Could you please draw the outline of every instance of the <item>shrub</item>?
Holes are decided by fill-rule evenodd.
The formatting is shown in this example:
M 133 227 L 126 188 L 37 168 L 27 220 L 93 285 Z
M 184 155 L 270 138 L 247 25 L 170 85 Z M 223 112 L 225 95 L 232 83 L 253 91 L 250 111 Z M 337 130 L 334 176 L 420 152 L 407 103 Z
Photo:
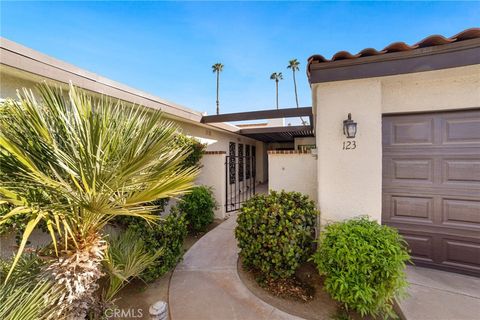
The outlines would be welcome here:
M 178 134 L 175 139 L 175 144 L 182 149 L 186 149 L 190 150 L 190 152 L 186 159 L 183 160 L 182 164 L 184 168 L 199 166 L 199 163 L 205 152 L 207 145 L 202 143 L 193 137 L 189 137 L 183 134 Z
M 181 213 L 185 214 L 189 229 L 194 232 L 204 231 L 208 225 L 212 223 L 214 219 L 214 210 L 217 205 L 211 188 L 204 186 L 193 187 L 191 192 L 183 196 L 177 206 Z
M 156 224 L 149 224 L 142 219 L 130 220 L 128 228 L 137 233 L 144 243 L 144 246 L 153 254 L 157 254 L 158 250 L 163 252 L 155 259 L 154 263 L 150 265 L 141 273 L 140 277 L 147 282 L 152 282 L 173 268 L 177 264 L 183 253 L 183 244 L 187 234 L 187 223 L 184 215 L 179 213 L 174 206 L 170 214 Z
M 395 229 L 381 225 L 374 221 L 370 221 L 367 217 L 360 217 L 355 219 L 329 224 L 320 236 L 318 249 L 313 258 L 320 273 L 325 276 L 324 287 L 334 300 L 342 302 L 347 310 L 353 310 L 364 316 L 368 314 L 375 315 L 393 316 L 392 304 L 394 297 L 403 293 L 407 285 L 404 272 L 405 264 L 409 259 L 406 244 Z
M 314 203 L 308 197 L 297 192 L 279 192 L 271 191 L 269 195 L 257 195 L 245 202 L 241 209 L 237 219 L 237 226 L 235 230 L 235 235 L 237 239 L 241 257 L 244 265 L 259 270 L 265 277 L 270 279 L 287 278 L 292 276 L 300 264 L 306 261 L 312 253 L 312 245 L 317 214 Z

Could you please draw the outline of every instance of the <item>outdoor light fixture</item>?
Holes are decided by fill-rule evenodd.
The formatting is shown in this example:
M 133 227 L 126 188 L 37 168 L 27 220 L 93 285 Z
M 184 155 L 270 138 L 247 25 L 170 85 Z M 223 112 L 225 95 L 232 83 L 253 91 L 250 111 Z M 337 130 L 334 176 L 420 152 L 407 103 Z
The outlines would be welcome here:
M 345 119 L 343 122 L 343 129 L 344 135 L 348 138 L 355 138 L 355 137 L 357 130 L 357 123 L 351 119 L 351 113 L 348 113 L 348 117 L 346 121 Z

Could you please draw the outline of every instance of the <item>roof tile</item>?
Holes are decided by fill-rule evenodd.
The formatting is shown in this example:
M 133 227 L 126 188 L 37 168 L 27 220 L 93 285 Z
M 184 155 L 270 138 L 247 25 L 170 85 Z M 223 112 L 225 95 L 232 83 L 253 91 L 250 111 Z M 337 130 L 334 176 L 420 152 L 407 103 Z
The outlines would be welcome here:
M 331 59 L 326 59 L 324 56 L 316 54 L 311 56 L 308 60 L 308 64 L 317 63 L 323 63 L 341 60 L 352 59 L 376 55 L 385 54 L 396 52 L 410 51 L 419 48 L 423 48 L 447 44 L 471 39 L 480 38 L 480 28 L 470 28 L 448 38 L 441 35 L 431 35 L 412 45 L 410 45 L 404 42 L 395 42 L 390 44 L 380 51 L 373 48 L 366 48 L 355 54 L 353 54 L 347 51 L 340 51 L 334 54 Z

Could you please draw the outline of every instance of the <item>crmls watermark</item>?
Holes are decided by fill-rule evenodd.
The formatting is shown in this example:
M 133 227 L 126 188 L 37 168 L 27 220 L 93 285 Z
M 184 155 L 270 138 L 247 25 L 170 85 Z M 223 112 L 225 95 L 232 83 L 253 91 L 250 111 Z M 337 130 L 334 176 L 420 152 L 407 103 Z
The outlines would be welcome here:
M 112 308 L 110 309 L 106 309 L 104 315 L 105 315 L 107 319 L 138 319 L 143 317 L 143 310 L 140 308 L 130 308 L 124 309 L 116 308 Z

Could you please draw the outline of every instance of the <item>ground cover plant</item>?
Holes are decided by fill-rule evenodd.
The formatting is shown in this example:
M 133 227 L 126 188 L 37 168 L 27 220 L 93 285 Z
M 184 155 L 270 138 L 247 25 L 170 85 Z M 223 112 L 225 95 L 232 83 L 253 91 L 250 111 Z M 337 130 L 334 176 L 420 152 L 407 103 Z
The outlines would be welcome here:
M 395 297 L 401 296 L 404 292 L 407 285 L 405 273 L 405 265 L 409 258 L 406 243 L 394 228 L 382 225 L 365 217 L 361 217 L 342 222 L 338 222 L 327 225 L 319 237 L 318 249 L 313 258 L 321 275 L 325 277 L 324 286 L 326 291 L 336 300 L 343 304 L 347 311 L 353 310 L 363 316 L 367 315 L 389 317 L 395 317 L 392 306 Z
M 311 256 L 313 249 L 312 243 L 314 239 L 316 220 L 318 213 L 312 200 L 298 192 L 272 191 L 267 195 L 256 195 L 243 204 L 237 219 L 237 225 L 235 232 L 243 265 L 258 270 L 264 278 L 269 280 L 286 279 L 293 276 L 299 265 L 306 261 Z
M 100 279 L 104 276 L 103 265 L 108 247 L 104 232 L 105 227 L 113 218 L 124 215 L 142 218 L 155 224 L 159 217 L 151 212 L 157 208 L 152 203 L 158 200 L 181 195 L 192 187 L 199 168 L 186 166 L 182 164 L 191 151 L 181 147 L 175 142 L 179 129 L 171 122 L 162 119 L 160 112 L 149 110 L 139 106 L 131 106 L 103 97 L 94 97 L 72 86 L 65 92 L 42 84 L 38 90 L 39 96 L 35 97 L 32 92 L 25 90 L 18 100 L 7 100 L 0 105 L 0 195 L 2 204 L 7 204 L 12 209 L 0 218 L 0 225 L 11 222 L 11 218 L 19 216 L 27 217 L 18 252 L 4 281 L 8 284 L 32 231 L 43 223 L 51 236 L 52 260 L 46 268 L 56 284 L 62 284 L 64 292 L 59 303 L 61 315 L 81 319 L 86 317 L 96 306 Z

